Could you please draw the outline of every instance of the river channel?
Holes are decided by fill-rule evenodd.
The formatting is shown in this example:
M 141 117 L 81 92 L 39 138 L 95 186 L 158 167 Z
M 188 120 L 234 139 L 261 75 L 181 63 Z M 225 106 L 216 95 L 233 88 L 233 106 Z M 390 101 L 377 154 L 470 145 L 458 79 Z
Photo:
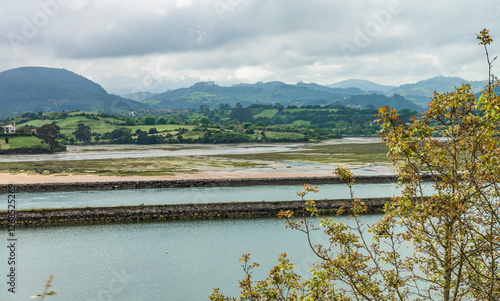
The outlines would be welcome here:
M 244 277 L 239 260 L 242 254 L 248 252 L 252 254 L 252 261 L 260 262 L 261 268 L 254 273 L 255 279 L 263 279 L 280 254 L 285 252 L 291 257 L 298 273 L 306 275 L 316 259 L 310 250 L 302 233 L 286 229 L 283 220 L 265 219 L 212 220 L 204 221 L 178 221 L 174 222 L 35 228 L 16 228 L 16 295 L 7 292 L 7 275 L 11 266 L 8 265 L 7 230 L 2 239 L 4 246 L 0 248 L 0 275 L 4 275 L 0 285 L 0 301 L 28 300 L 32 296 L 43 292 L 43 280 L 54 274 L 52 288 L 58 295 L 46 297 L 51 301 L 81 300 L 164 301 L 207 300 L 213 289 L 219 287 L 222 292 L 235 296 L 238 291 L 237 281 Z M 201 203 L 247 201 L 270 201 L 301 200 L 296 195 L 301 189 L 300 185 L 282 186 L 216 187 L 59 192 L 33 193 L 17 192 L 16 197 L 17 209 L 164 204 Z M 196 155 L 288 151 L 296 149 L 302 145 L 275 145 L 271 146 L 206 146 L 189 149 L 138 149 L 123 151 L 105 149 L 73 150 L 65 154 L 26 156 L 1 156 L 0 161 L 81 160 L 85 159 Z M 399 194 L 399 190 L 394 183 L 358 184 L 354 188 L 357 197 L 388 197 Z M 319 186 L 319 193 L 308 195 L 307 199 L 343 199 L 349 197 L 349 191 L 344 185 L 324 184 Z M 326 243 L 326 239 L 319 232 L 315 234 L 315 243 Z M 381 216 L 367 215 L 362 218 L 369 224 Z M 353 143 L 353 140 L 343 139 L 327 143 Z M 3 194 L 0 198 L 7 202 L 7 195 Z
M 110 225 L 16 229 L 17 243 L 16 280 L 17 294 L 7 295 L 6 281 L 1 282 L 0 300 L 29 300 L 30 296 L 41 293 L 43 281 L 51 274 L 55 276 L 52 288 L 58 294 L 46 299 L 57 301 L 77 300 L 90 301 L 118 300 L 123 301 L 165 301 L 206 300 L 213 288 L 219 287 L 223 292 L 234 296 L 238 293 L 237 283 L 244 275 L 238 260 L 243 253 L 250 252 L 252 261 L 260 262 L 261 266 L 254 274 L 255 279 L 262 279 L 276 261 L 279 254 L 286 252 L 300 274 L 307 276 L 312 263 L 316 259 L 308 247 L 305 237 L 300 232 L 286 229 L 282 220 L 272 219 L 257 219 L 253 220 L 222 220 Z M 0 267 L 5 281 L 8 269 L 7 260 L 1 260 Z M 7 248 L 3 247 L 0 252 L 0 258 L 8 259 Z M 315 237 L 316 243 L 327 243 L 319 233 Z M 367 215 L 364 219 L 371 223 L 379 216 Z
M 255 275 L 257 279 L 262 279 L 276 261 L 279 254 L 286 252 L 293 260 L 298 271 L 306 276 L 315 258 L 309 249 L 302 233 L 285 229 L 283 220 L 272 219 L 252 219 L 195 221 L 64 227 L 26 228 L 16 229 L 16 264 L 18 293 L 14 297 L 6 295 L 6 281 L 1 282 L 0 300 L 23 300 L 42 291 L 43 280 L 50 275 L 55 275 L 52 287 L 59 295 L 50 296 L 50 300 L 120 300 L 124 301 L 149 300 L 206 300 L 213 288 L 220 287 L 224 293 L 237 294 L 237 281 L 244 276 L 238 260 L 243 253 L 250 252 L 253 260 L 263 265 Z M 149 204 L 172 204 L 202 202 L 261 201 L 299 200 L 295 193 L 301 189 L 300 185 L 284 186 L 216 187 L 64 192 L 26 193 L 19 192 L 15 197 L 19 208 L 106 206 Z M 355 184 L 356 197 L 381 197 L 399 194 L 395 183 L 377 184 Z M 311 199 L 336 198 L 347 198 L 350 191 L 343 185 L 324 184 L 319 186 L 320 193 L 310 195 Z M 9 267 L 5 259 L 0 264 L 1 271 L 6 275 Z M 0 258 L 8 259 L 8 248 L 0 248 Z M 368 215 L 362 218 L 370 223 L 380 216 Z M 325 238 L 317 232 L 316 243 L 326 243 Z
M 302 185 L 271 185 L 265 186 L 223 187 L 166 188 L 158 189 L 146 189 L 99 191 L 44 192 L 17 193 L 17 209 L 52 208 L 93 207 L 130 205 L 184 204 L 189 203 L 239 202 L 282 201 L 300 200 L 296 193 L 302 190 Z M 401 194 L 395 183 L 385 183 L 369 184 L 362 183 L 354 185 L 355 196 L 360 198 L 383 197 L 390 197 Z M 343 184 L 323 184 L 318 186 L 319 193 L 309 193 L 305 199 L 350 199 L 350 190 Z M 424 186 L 426 194 L 432 192 L 430 185 Z M 7 200 L 7 194 L 2 197 Z

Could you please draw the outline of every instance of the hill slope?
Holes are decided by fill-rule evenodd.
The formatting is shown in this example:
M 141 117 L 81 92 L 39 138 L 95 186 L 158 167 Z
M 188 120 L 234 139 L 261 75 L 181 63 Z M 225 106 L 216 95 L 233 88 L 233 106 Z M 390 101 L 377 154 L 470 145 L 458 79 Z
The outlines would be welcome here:
M 455 87 L 459 87 L 462 83 L 470 84 L 473 91 L 478 92 L 482 90 L 487 83 L 487 81 L 468 81 L 458 77 L 437 76 L 432 78 L 424 80 L 411 84 L 404 84 L 388 92 L 402 95 L 406 98 L 411 100 L 416 104 L 425 108 L 430 103 L 430 99 L 433 95 L 434 91 L 440 93 L 450 92 L 454 91 Z
M 358 88 L 366 92 L 387 92 L 391 90 L 397 88 L 394 86 L 380 85 L 373 82 L 367 80 L 357 79 L 350 79 L 342 81 L 333 84 L 327 85 L 328 87 L 333 88 Z
M 40 67 L 22 67 L 20 68 L 8 70 L 0 73 L 0 105 L 2 108 L 0 115 L 5 116 L 28 111 L 34 112 L 67 111 L 74 110 L 97 111 L 108 113 L 138 108 L 144 106 L 140 103 L 109 94 L 99 85 L 89 80 L 84 77 L 64 69 L 60 69 Z
M 363 91 L 354 88 L 346 89 L 338 88 L 334 89 L 314 84 L 299 83 L 295 85 L 291 85 L 280 82 L 276 82 L 249 84 L 240 84 L 229 87 L 225 87 L 219 86 L 211 82 L 200 82 L 188 88 L 183 88 L 170 91 L 151 97 L 150 100 L 155 100 L 160 101 L 157 107 L 165 109 L 184 108 L 197 108 L 202 104 L 207 104 L 213 108 L 220 104 L 227 103 L 234 106 L 238 102 L 245 106 L 255 103 L 266 104 L 280 103 L 285 106 L 290 105 L 312 105 L 332 103 L 349 96 L 363 93 Z

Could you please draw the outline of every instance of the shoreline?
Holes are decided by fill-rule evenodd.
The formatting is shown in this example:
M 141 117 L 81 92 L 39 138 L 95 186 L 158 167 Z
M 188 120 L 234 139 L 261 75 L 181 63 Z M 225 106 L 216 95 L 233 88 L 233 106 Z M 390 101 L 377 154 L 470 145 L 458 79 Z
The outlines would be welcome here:
M 129 189 L 177 188 L 198 187 L 230 187 L 253 186 L 281 185 L 324 184 L 334 184 L 343 183 L 338 177 L 331 175 L 329 176 L 264 177 L 213 178 L 166 179 L 153 179 L 145 180 L 129 179 L 115 180 L 71 182 L 54 182 L 32 183 L 10 183 L 0 184 L 0 193 L 6 193 L 9 186 L 14 186 L 17 192 L 39 192 L 62 191 L 114 190 Z M 388 183 L 397 181 L 397 176 L 393 175 L 359 175 L 354 178 L 357 183 Z
M 264 178 L 268 179 L 283 178 L 304 178 L 333 177 L 333 166 L 329 169 L 304 169 L 291 171 L 285 171 L 281 170 L 271 171 L 240 169 L 210 170 L 204 170 L 191 173 L 187 173 L 179 172 L 167 175 L 155 176 L 104 176 L 93 174 L 53 174 L 49 175 L 21 173 L 5 173 L 0 172 L 0 186 L 10 184 L 17 185 L 40 184 L 68 183 L 109 182 L 140 181 L 157 181 L 180 180 L 235 179 L 249 179 Z M 379 166 L 372 168 L 365 168 L 359 169 L 355 167 L 351 167 L 351 171 L 356 178 L 360 177 L 395 176 L 393 167 Z
M 248 218 L 265 218 L 276 217 L 280 211 L 292 210 L 296 216 L 306 216 L 311 214 L 306 210 L 304 201 L 289 201 L 269 202 L 264 201 L 260 202 L 239 202 L 223 203 L 152 205 L 105 207 L 38 209 L 17 210 L 15 222 L 10 219 L 8 211 L 0 211 L 0 228 L 14 229 L 18 227 L 27 227 L 79 225 L 112 224 L 147 222 L 163 222 L 183 220 L 235 219 Z M 342 207 L 347 204 L 346 213 L 352 205 L 350 198 L 342 200 L 319 200 L 314 203 L 320 215 L 334 215 Z M 364 200 L 369 213 L 381 212 L 385 204 L 392 200 L 389 198 L 370 198 Z

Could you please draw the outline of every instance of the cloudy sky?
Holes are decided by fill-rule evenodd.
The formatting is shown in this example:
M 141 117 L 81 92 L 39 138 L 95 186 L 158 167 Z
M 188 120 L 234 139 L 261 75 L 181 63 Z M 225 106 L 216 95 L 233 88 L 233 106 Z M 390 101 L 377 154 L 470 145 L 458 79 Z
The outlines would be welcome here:
M 84 76 L 102 85 L 108 92 L 120 94 L 140 91 L 161 92 L 171 89 L 188 86 L 199 81 L 213 81 L 221 85 L 278 80 L 293 84 L 299 81 L 329 84 L 346 79 L 367 79 L 380 84 L 395 85 L 414 82 L 438 75 L 457 76 L 470 80 L 480 80 L 488 77 L 483 48 L 477 45 L 475 35 L 484 28 L 490 29 L 493 39 L 500 40 L 500 7 L 496 0 L 264 0 L 3 0 L 0 4 L 0 71 L 23 66 L 42 66 L 64 68 Z M 490 47 L 491 55 L 500 54 L 500 41 Z

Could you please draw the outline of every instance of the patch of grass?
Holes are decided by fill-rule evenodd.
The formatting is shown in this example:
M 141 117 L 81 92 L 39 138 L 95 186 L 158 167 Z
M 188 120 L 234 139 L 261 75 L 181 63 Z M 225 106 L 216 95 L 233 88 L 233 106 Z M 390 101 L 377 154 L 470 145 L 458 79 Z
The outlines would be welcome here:
M 31 137 L 9 137 L 9 144 L 11 149 L 18 148 L 27 147 L 25 148 L 37 147 L 35 146 L 46 148 L 47 146 L 46 144 L 42 144 L 40 139 L 37 138 L 33 136 L 29 136 Z
M 78 123 L 83 123 L 91 127 L 92 133 L 101 133 L 110 132 L 119 126 L 112 124 L 116 122 L 118 123 L 123 122 L 115 118 L 111 117 L 99 117 L 99 120 L 91 119 L 86 116 L 70 116 L 63 119 L 48 120 L 50 119 L 40 120 L 42 119 L 32 120 L 17 126 L 21 126 L 28 125 L 32 127 L 40 127 L 45 124 L 49 124 L 55 122 L 61 129 L 61 134 L 70 135 L 76 130 Z M 82 112 L 74 112 L 80 114 Z
M 10 148 L 10 144 L 5 143 L 4 137 L 1 137 L 0 140 L 0 150 L 5 150 Z
M 272 118 L 277 114 L 278 110 L 279 109 L 266 109 L 260 113 L 253 116 L 255 118 L 263 117 L 264 118 Z
M 337 112 L 339 110 L 337 109 L 330 109 L 326 108 L 322 109 L 314 109 L 300 108 L 296 108 L 294 109 L 285 109 L 286 112 L 295 112 L 312 111 L 327 111 L 333 113 Z
M 180 128 L 184 128 L 190 130 L 191 130 L 196 126 L 190 125 L 176 125 L 168 124 L 162 125 L 157 124 L 155 125 L 141 125 L 127 126 L 126 128 L 132 129 L 132 133 L 134 133 L 139 129 L 142 131 L 148 131 L 152 128 L 156 128 L 159 132 L 168 131 L 170 132 Z
M 267 137 L 275 139 L 295 138 L 303 138 L 304 136 L 304 135 L 300 133 L 290 132 L 277 132 L 267 131 L 266 134 Z
M 266 165 L 257 163 L 245 161 L 237 161 L 218 158 L 210 158 L 189 156 L 191 157 L 170 157 L 148 158 L 133 158 L 115 159 L 66 161 L 45 161 L 23 162 L 0 162 L 0 172 L 19 173 L 54 174 L 60 175 L 75 174 L 89 174 L 102 175 L 125 176 L 148 176 L 169 175 L 180 172 L 187 173 L 192 173 L 204 167 L 219 168 L 232 167 L 245 168 Z
M 307 127 L 311 125 L 311 121 L 300 120 L 296 120 L 291 123 L 292 126 L 303 127 Z

